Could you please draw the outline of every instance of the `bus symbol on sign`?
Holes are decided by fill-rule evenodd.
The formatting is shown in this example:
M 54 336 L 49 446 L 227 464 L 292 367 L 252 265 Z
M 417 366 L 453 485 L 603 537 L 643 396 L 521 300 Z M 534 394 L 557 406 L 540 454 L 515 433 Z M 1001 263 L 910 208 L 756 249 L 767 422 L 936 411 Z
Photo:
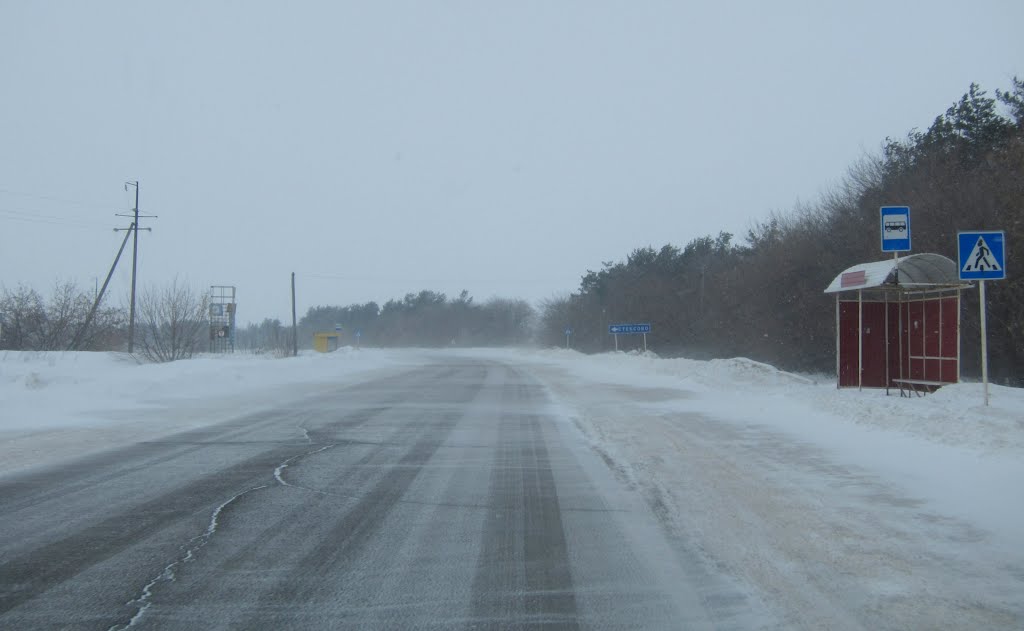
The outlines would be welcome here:
M 893 220 L 885 222 L 884 229 L 885 233 L 899 232 L 901 237 L 904 232 L 905 234 L 907 228 L 905 218 L 894 218 Z M 887 236 L 884 238 L 892 238 Z

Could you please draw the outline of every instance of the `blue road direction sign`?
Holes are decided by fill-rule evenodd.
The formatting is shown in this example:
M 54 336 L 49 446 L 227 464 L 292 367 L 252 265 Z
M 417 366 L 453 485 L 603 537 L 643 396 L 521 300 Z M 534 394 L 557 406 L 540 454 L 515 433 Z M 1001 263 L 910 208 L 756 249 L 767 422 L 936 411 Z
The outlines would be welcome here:
M 884 206 L 880 208 L 881 224 L 881 248 L 883 252 L 899 252 L 911 250 L 911 235 L 910 212 L 909 206 Z
M 566 328 L 565 330 L 565 334 L 566 336 L 570 336 L 572 333 L 572 332 L 571 328 Z
M 964 280 L 998 280 L 1005 279 L 1005 239 L 1003 231 L 974 232 L 958 232 L 958 243 L 959 279 Z
M 622 334 L 645 334 L 651 332 L 651 325 L 646 323 L 641 324 L 617 324 L 609 325 L 609 334 L 617 335 Z

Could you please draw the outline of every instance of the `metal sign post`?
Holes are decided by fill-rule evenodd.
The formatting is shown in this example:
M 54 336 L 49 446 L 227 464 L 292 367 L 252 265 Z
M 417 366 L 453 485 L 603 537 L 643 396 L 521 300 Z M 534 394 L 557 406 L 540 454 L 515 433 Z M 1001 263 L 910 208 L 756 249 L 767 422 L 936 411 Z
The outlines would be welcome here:
M 989 406 L 988 370 L 985 280 L 1005 280 L 1005 237 L 1003 231 L 975 232 L 958 232 L 958 257 L 961 280 L 979 280 L 980 333 L 981 337 L 981 363 L 985 405 Z
M 979 284 L 980 333 L 981 337 L 981 363 L 984 393 L 984 400 L 985 406 L 989 406 L 989 395 L 988 372 L 987 368 L 988 360 L 987 346 L 986 305 L 985 281 L 980 279 Z
M 911 250 L 911 239 L 910 206 L 882 206 L 880 210 L 880 219 L 881 251 L 886 252 L 893 252 L 896 284 L 899 284 L 899 253 Z M 903 379 L 903 348 L 901 339 L 898 347 L 900 379 Z M 886 380 L 887 394 L 890 381 L 888 374 L 889 337 L 886 333 Z M 859 312 L 862 319 L 862 294 L 858 291 Z M 899 309 L 900 320 L 899 325 L 900 337 L 902 333 L 902 305 Z M 858 363 L 859 372 L 863 370 L 862 360 Z M 886 307 L 886 326 L 888 326 L 888 307 Z M 863 385 L 859 376 L 859 388 Z M 859 327 L 863 327 L 864 323 L 860 322 Z M 862 346 L 862 332 L 860 340 Z

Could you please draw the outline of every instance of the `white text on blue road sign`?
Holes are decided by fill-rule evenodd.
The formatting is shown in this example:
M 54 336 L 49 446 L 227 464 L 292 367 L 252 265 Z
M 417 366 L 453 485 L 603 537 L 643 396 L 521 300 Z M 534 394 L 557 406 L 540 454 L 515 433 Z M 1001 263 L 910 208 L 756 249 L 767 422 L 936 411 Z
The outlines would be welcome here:
M 609 334 L 634 334 L 647 333 L 651 332 L 651 324 L 621 324 L 609 325 Z

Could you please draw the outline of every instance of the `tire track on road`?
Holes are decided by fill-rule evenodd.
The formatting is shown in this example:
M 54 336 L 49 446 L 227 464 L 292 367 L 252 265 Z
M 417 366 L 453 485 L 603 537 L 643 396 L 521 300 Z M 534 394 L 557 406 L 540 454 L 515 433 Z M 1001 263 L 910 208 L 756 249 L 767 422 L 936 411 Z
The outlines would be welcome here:
M 520 383 L 506 385 L 503 406 L 507 410 L 500 419 L 498 452 L 491 473 L 490 496 L 498 507 L 488 512 L 482 535 L 483 544 L 473 584 L 472 620 L 465 626 L 470 629 L 508 629 L 549 626 L 565 629 L 578 629 L 577 607 L 561 510 L 540 416 L 515 411 L 541 396 L 538 388 Z

